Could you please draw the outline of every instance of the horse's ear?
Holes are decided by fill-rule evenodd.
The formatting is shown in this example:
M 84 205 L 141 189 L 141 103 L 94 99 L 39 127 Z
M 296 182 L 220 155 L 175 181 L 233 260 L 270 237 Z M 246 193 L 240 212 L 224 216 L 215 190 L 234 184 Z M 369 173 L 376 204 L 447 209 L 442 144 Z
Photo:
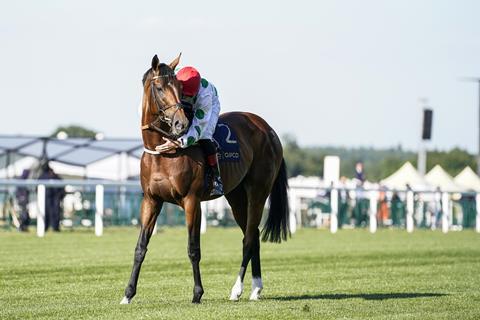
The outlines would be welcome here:
M 177 58 L 174 59 L 169 65 L 172 70 L 176 70 L 175 69 L 179 63 L 180 59 L 182 53 L 180 53 Z
M 159 64 L 159 60 L 156 54 L 152 59 L 152 61 L 151 66 L 153 70 L 157 70 Z

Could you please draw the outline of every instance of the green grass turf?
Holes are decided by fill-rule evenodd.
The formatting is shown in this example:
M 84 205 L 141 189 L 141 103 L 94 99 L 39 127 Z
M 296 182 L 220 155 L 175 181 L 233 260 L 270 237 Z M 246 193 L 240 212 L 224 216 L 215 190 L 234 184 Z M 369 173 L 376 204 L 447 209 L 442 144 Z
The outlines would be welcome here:
M 367 230 L 342 230 L 334 236 L 325 230 L 304 229 L 299 231 L 286 244 L 262 244 L 262 260 L 264 288 L 262 301 L 248 302 L 251 276 L 248 270 L 244 294 L 239 302 L 228 302 L 230 289 L 235 280 L 241 258 L 241 234 L 239 229 L 210 228 L 202 238 L 202 255 L 201 268 L 205 293 L 201 305 L 191 305 L 193 283 L 191 268 L 186 251 L 186 230 L 182 228 L 164 229 L 152 238 L 140 276 L 137 294 L 131 305 L 119 305 L 130 273 L 138 230 L 133 228 L 106 229 L 103 237 L 97 238 L 89 231 L 63 232 L 59 234 L 48 233 L 44 239 L 37 239 L 34 234 L 0 231 L 0 319 L 40 319 L 45 318 L 68 319 L 231 319 L 291 319 L 295 318 L 342 319 L 480 319 L 480 235 L 472 231 L 452 232 L 445 235 L 439 232 L 419 231 L 409 234 L 402 230 L 381 230 L 375 234 L 369 234 Z

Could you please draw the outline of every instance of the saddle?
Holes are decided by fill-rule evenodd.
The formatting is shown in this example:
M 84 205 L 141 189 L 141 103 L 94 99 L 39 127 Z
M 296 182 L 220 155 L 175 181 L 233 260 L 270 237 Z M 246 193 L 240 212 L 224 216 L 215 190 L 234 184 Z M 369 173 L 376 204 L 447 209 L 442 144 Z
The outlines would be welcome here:
M 219 120 L 216 126 L 215 131 L 212 138 L 217 147 L 218 157 L 219 162 L 236 162 L 240 161 L 240 147 L 237 140 L 237 136 L 234 130 L 226 123 Z M 184 110 L 185 114 L 191 126 L 194 116 L 193 105 L 186 101 L 182 101 L 182 105 L 184 106 Z

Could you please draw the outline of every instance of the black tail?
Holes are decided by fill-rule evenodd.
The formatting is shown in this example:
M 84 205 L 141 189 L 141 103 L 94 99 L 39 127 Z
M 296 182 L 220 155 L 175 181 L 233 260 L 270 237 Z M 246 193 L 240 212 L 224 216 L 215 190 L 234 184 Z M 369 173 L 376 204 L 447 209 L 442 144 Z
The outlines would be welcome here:
M 287 190 L 288 188 L 288 182 L 285 162 L 282 158 L 282 162 L 278 173 L 272 188 L 269 199 L 269 211 L 267 220 L 262 231 L 262 241 L 267 241 L 280 243 L 282 240 L 286 241 L 288 236 L 290 236 L 289 223 L 289 210 Z

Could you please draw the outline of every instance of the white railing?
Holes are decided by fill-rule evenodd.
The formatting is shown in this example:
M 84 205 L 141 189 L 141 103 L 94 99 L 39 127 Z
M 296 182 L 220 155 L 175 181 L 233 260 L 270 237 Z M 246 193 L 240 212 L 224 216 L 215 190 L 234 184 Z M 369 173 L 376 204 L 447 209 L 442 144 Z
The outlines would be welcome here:
M 379 199 L 379 194 L 381 190 L 377 189 L 349 188 L 333 188 L 315 187 L 311 186 L 305 187 L 295 186 L 290 188 L 289 196 L 290 210 L 290 220 L 294 219 L 297 223 L 297 227 L 302 227 L 302 215 L 301 211 L 305 200 L 313 200 L 321 198 L 321 194 L 330 194 L 329 200 L 331 211 L 324 213 L 330 215 L 329 228 L 332 233 L 336 233 L 338 229 L 338 216 L 339 210 L 338 205 L 339 193 L 343 191 L 355 194 L 362 193 L 361 199 L 368 199 L 369 203 L 368 218 L 369 216 L 369 231 L 373 233 L 376 232 L 378 224 L 377 217 L 377 207 Z M 435 190 L 437 191 L 426 190 L 422 191 L 407 189 L 403 190 L 382 190 L 386 192 L 396 192 L 404 195 L 404 203 L 406 204 L 405 227 L 406 231 L 410 233 L 414 231 L 415 225 L 414 214 L 415 216 L 415 194 L 421 198 L 420 204 L 422 207 L 425 203 L 434 202 L 436 208 L 442 208 L 440 225 L 442 232 L 447 233 L 451 229 L 452 213 L 452 195 L 460 193 Z M 480 193 L 469 192 L 460 194 L 465 195 L 475 196 L 476 215 L 475 218 L 475 228 L 476 232 L 480 233 Z M 432 222 L 432 229 L 435 229 L 437 222 Z
M 84 180 L 32 180 L 10 179 L 0 179 L 0 187 L 12 190 L 17 187 L 26 187 L 35 188 L 37 193 L 37 235 L 42 238 L 45 233 L 45 197 L 47 188 L 72 186 L 77 187 L 88 187 L 95 190 L 95 208 L 94 229 L 95 235 L 102 236 L 104 219 L 104 203 L 105 187 L 129 188 L 141 192 L 139 181 Z M 363 199 L 367 198 L 369 202 L 368 215 L 369 219 L 368 230 L 373 233 L 378 229 L 377 210 L 380 190 L 376 189 L 369 190 L 365 189 L 306 187 L 290 187 L 289 193 L 291 229 L 292 233 L 302 225 L 302 201 L 306 199 L 315 199 L 319 194 L 329 192 L 330 194 L 329 200 L 332 212 L 329 212 L 330 222 L 329 228 L 332 233 L 336 233 L 338 229 L 338 216 L 339 212 L 338 201 L 341 192 L 361 193 Z M 415 194 L 420 195 L 424 198 L 428 198 L 430 202 L 435 202 L 436 207 L 443 209 L 440 223 L 442 232 L 446 233 L 450 230 L 452 217 L 452 203 L 451 196 L 453 192 L 428 191 L 395 190 L 404 195 L 406 205 L 405 226 L 406 231 L 410 233 L 414 231 L 415 225 L 414 219 L 415 211 Z M 202 232 L 206 231 L 206 212 L 210 206 L 226 206 L 226 201 L 220 199 L 215 202 L 202 203 Z M 475 198 L 476 205 L 475 230 L 480 233 L 480 194 L 472 194 Z M 432 228 L 437 225 L 434 221 Z M 393 192 L 391 189 L 385 192 Z
M 129 188 L 140 193 L 142 192 L 139 181 L 126 181 L 96 180 L 40 180 L 28 179 L 24 180 L 20 179 L 0 179 L 0 187 L 12 191 L 18 187 L 27 187 L 36 189 L 36 229 L 38 237 L 44 237 L 45 233 L 46 195 L 46 189 L 54 187 L 88 187 L 95 190 L 95 205 L 94 230 L 96 236 L 102 236 L 104 227 L 104 211 L 105 187 Z M 207 219 L 206 218 L 206 212 L 208 207 L 203 204 L 201 232 L 206 232 Z M 154 233 L 157 231 L 157 226 L 155 226 Z
M 103 234 L 104 197 L 104 187 L 128 187 L 137 189 L 141 192 L 139 181 L 124 181 L 120 182 L 107 180 L 59 180 L 9 179 L 0 179 L 0 185 L 8 189 L 19 187 L 25 187 L 36 188 L 37 198 L 36 231 L 38 237 L 44 237 L 45 233 L 45 222 L 46 204 L 45 200 L 47 188 L 72 186 L 75 187 L 88 187 L 95 188 L 95 210 L 94 227 L 96 236 L 102 236 Z

